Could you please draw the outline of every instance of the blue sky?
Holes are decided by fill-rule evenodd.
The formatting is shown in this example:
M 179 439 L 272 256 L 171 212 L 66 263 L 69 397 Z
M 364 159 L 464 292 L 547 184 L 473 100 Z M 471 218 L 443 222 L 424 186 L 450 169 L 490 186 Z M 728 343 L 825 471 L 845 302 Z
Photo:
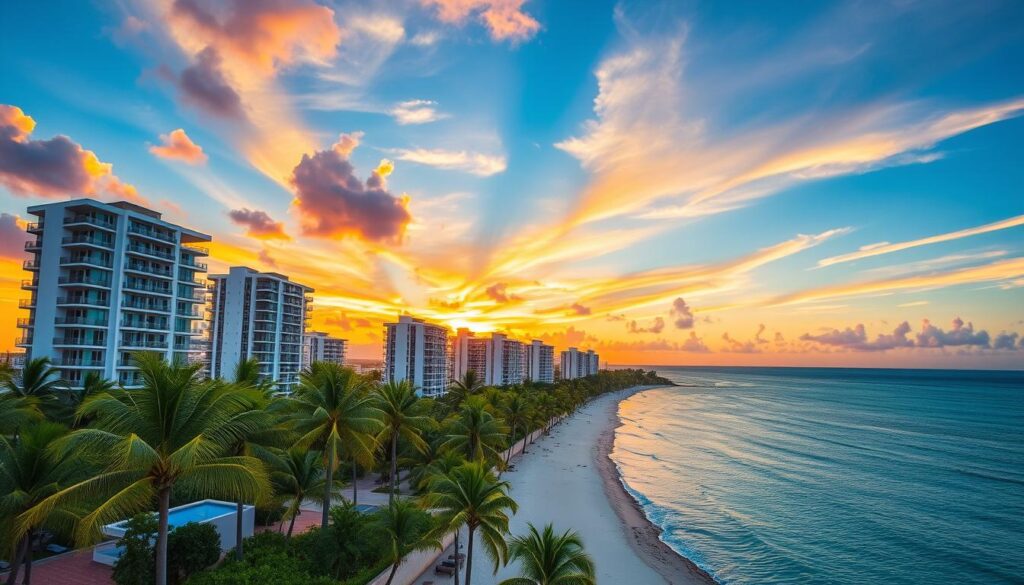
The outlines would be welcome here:
M 69 196 L 136 197 L 177 221 L 214 235 L 214 269 L 239 264 L 284 272 L 318 289 L 315 326 L 350 338 L 358 356 L 379 354 L 380 324 L 402 311 L 470 327 L 595 348 L 614 363 L 658 363 L 1020 367 L 1024 291 L 1024 180 L 1020 145 L 1024 119 L 1024 7 L 1014 2 L 560 2 L 489 0 L 352 3 L 308 0 L 262 0 L 255 2 L 124 1 L 115 3 L 41 2 L 4 4 L 0 16 L 9 25 L 0 43 L 7 164 L 0 160 L 0 205 L 8 243 L 30 204 Z M 48 182 L 31 166 L 55 161 L 58 135 L 80 148 L 65 165 L 85 164 L 86 151 L 110 166 L 78 181 Z M 0 318 L 13 331 L 21 255 L 11 247 L 0 273 L 11 293 Z M 861 247 L 903 242 L 884 253 L 859 254 Z M 182 143 L 165 147 L 180 128 Z

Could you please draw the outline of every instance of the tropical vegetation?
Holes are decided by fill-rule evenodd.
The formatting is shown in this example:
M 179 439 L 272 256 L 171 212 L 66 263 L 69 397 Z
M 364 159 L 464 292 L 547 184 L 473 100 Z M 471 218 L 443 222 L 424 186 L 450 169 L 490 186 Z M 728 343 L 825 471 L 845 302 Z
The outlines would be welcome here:
M 515 559 L 522 577 L 509 583 L 593 583 L 593 565 L 575 532 L 556 533 L 550 526 L 515 537 L 509 536 L 509 520 L 518 507 L 497 473 L 510 464 L 510 446 L 519 449 L 597 395 L 635 385 L 667 383 L 652 372 L 612 369 L 580 380 L 489 388 L 471 371 L 439 399 L 421 397 L 408 382 L 383 382 L 335 364 L 316 362 L 302 372 L 293 394 L 279 393 L 254 360 L 241 363 L 231 380 L 206 379 L 199 364 L 169 363 L 155 354 L 135 355 L 142 384 L 127 388 L 92 374 L 72 387 L 46 358 L 29 360 L 20 372 L 0 363 L 0 558 L 10 561 L 7 583 L 31 583 L 32 565 L 50 538 L 69 546 L 86 546 L 101 539 L 103 525 L 127 519 L 133 528 L 122 543 L 124 554 L 114 574 L 119 583 L 229 585 L 256 583 L 365 583 L 382 573 L 390 583 L 409 552 L 439 548 L 443 539 L 466 532 L 464 584 L 471 585 L 481 547 L 494 568 Z M 207 498 L 254 506 L 279 524 L 239 543 L 234 553 L 220 561 L 208 527 L 170 529 L 170 507 Z M 388 504 L 372 512 L 357 504 L 357 481 L 364 490 L 373 477 L 388 495 Z M 296 530 L 296 521 L 310 503 L 319 503 L 319 526 Z

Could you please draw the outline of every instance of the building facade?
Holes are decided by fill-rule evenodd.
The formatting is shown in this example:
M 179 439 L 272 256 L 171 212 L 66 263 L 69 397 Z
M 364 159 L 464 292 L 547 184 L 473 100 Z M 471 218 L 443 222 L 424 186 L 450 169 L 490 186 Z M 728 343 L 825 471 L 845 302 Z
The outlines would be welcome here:
M 459 329 L 452 342 L 453 366 L 450 377 L 452 381 L 462 379 L 468 371 L 472 370 L 485 385 L 497 386 L 519 384 L 526 380 L 529 363 L 527 348 L 522 342 L 508 338 L 504 333 L 492 333 L 489 338 L 477 337 L 471 332 L 465 329 Z
M 402 314 L 397 322 L 384 324 L 384 355 L 383 378 L 384 382 L 408 380 L 416 389 L 418 394 L 431 397 L 443 395 L 447 390 L 451 369 L 449 359 L 448 336 L 449 332 L 446 327 L 421 320 Z
M 275 273 L 262 273 L 246 267 L 231 267 L 227 274 L 210 275 L 211 319 L 209 326 L 210 351 L 209 370 L 211 377 L 231 378 L 240 362 L 254 357 L 259 361 L 261 379 L 276 381 L 283 392 L 291 391 L 297 382 L 302 365 L 302 345 L 312 303 L 313 288 L 289 281 L 289 277 Z
M 345 361 L 347 346 L 347 340 L 331 336 L 324 332 L 311 331 L 305 334 L 303 349 L 303 368 L 307 367 L 313 362 L 327 362 L 345 366 Z
M 104 203 L 86 198 L 28 207 L 28 213 L 39 218 L 26 228 L 33 237 L 24 247 L 33 256 L 22 264 L 33 276 L 23 281 L 20 287 L 31 295 L 18 303 L 29 314 L 17 322 L 23 333 L 15 343 L 26 350 L 27 358 L 48 357 L 71 387 L 80 387 L 90 371 L 129 387 L 142 383 L 133 358 L 138 352 L 156 352 L 169 360 L 200 361 L 204 348 L 194 323 L 204 318 L 205 282 L 202 278 L 208 267 L 198 259 L 209 255 L 207 249 L 196 245 L 211 241 L 211 236 L 161 220 L 162 214 L 128 202 Z
M 570 348 L 561 352 L 560 359 L 560 371 L 561 379 L 574 379 L 597 374 L 599 369 L 599 355 L 592 350 L 581 351 L 571 346 Z
M 553 346 L 545 344 L 539 340 L 533 340 L 526 348 L 526 378 L 534 382 L 547 383 L 554 383 L 554 350 Z

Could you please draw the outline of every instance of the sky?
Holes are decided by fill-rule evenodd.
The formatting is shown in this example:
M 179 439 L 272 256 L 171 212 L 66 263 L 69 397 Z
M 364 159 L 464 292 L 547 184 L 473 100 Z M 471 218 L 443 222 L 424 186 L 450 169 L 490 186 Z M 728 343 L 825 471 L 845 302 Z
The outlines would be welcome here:
M 1024 4 L 1012 1 L 771 2 L 442 0 L 351 2 L 324 0 L 125 0 L 90 3 L 68 0 L 0 3 L 0 330 L 0 351 L 13 349 L 21 282 L 27 206 L 75 197 L 137 201 L 161 212 L 165 219 L 212 235 L 211 273 L 237 265 L 281 273 L 316 289 L 313 327 L 349 339 L 351 357 L 380 358 L 382 324 L 404 313 L 460 327 L 597 350 L 609 364 L 1024 368 L 1024 12 Z

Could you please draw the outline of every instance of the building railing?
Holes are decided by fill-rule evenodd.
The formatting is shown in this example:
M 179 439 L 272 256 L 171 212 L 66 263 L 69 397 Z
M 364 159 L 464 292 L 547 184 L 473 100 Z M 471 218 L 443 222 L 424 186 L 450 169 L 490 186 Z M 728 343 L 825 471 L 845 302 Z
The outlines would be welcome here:
M 112 268 L 112 261 L 95 258 L 91 256 L 83 256 L 81 257 L 62 257 L 60 260 L 60 265 L 81 264 L 86 264 L 108 268 Z
M 158 250 L 154 248 L 142 246 L 135 244 L 129 244 L 127 248 L 129 252 L 137 253 L 164 259 L 170 261 L 174 261 L 174 257 L 171 253 Z
M 129 263 L 124 269 L 169 278 L 173 278 L 173 271 L 167 267 L 150 266 L 134 263 Z
M 156 349 L 165 349 L 169 346 L 167 341 L 160 341 L 140 339 L 134 339 L 126 338 L 128 339 L 122 339 L 121 347 L 151 348 Z
M 83 276 L 66 276 L 58 278 L 58 284 L 72 284 L 91 285 L 109 287 L 110 285 L 110 278 L 91 278 Z
M 26 224 L 26 231 L 30 233 L 38 232 L 43 230 L 45 223 L 43 222 L 31 222 Z
M 171 309 L 169 303 L 157 303 L 141 302 L 137 300 L 125 300 L 121 305 L 122 308 L 152 311 L 165 312 L 169 313 Z
M 131 234 L 144 236 L 170 243 L 177 243 L 173 235 L 143 227 L 133 223 L 129 223 L 128 232 Z
M 19 299 L 18 307 L 23 309 L 30 308 L 34 308 L 36 303 L 35 299 Z
M 172 295 L 174 290 L 170 287 L 162 287 L 138 282 L 126 281 L 123 286 L 127 290 L 156 293 L 159 294 Z
M 144 321 L 132 320 L 121 320 L 121 327 L 159 331 L 166 331 L 168 327 L 167 323 L 153 323 Z
M 208 256 L 209 254 L 209 248 L 200 246 L 188 245 L 183 245 L 181 249 L 184 251 L 194 253 L 194 254 Z
M 112 230 L 116 230 L 116 223 L 93 216 L 78 214 L 64 219 L 64 225 L 83 223 L 106 229 Z
M 81 325 L 104 326 L 108 325 L 108 320 L 93 317 L 77 316 L 67 316 L 63 317 L 58 317 L 53 320 L 56 325 Z
M 71 337 L 72 338 L 64 337 L 55 337 L 53 341 L 54 345 L 86 346 L 106 346 L 106 340 L 101 340 L 81 338 Z
M 78 358 L 63 358 L 57 361 L 57 365 L 61 366 L 78 367 L 93 367 L 97 368 L 105 366 L 103 360 L 98 360 Z
M 87 236 L 79 236 L 66 237 L 62 239 L 62 244 L 85 244 L 94 245 L 107 248 L 113 248 L 113 241 Z
M 29 335 L 24 335 L 15 337 L 15 345 L 17 346 L 32 345 L 33 336 Z
M 32 251 L 40 249 L 42 246 L 42 242 L 38 240 L 30 240 L 25 242 L 24 247 L 25 251 Z
M 39 270 L 40 266 L 39 262 L 36 260 L 24 260 L 23 263 L 23 269 L 28 271 Z
M 21 290 L 29 290 L 37 288 L 38 284 L 38 279 L 25 279 L 21 281 Z
M 100 299 L 84 297 L 58 297 L 56 304 L 59 305 L 72 304 L 105 307 L 109 306 L 109 299 Z

